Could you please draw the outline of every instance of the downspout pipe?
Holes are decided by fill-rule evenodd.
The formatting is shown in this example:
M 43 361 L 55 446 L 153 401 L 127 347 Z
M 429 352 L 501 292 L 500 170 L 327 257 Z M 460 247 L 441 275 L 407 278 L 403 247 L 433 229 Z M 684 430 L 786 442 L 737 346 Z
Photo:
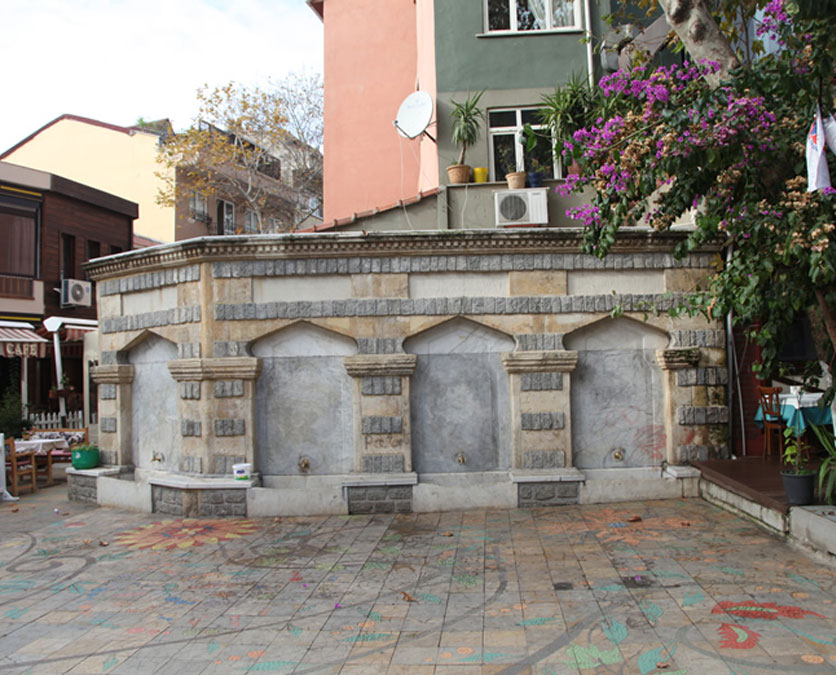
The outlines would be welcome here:
M 592 40 L 590 0 L 584 0 L 584 17 L 587 41 L 586 45 L 588 74 L 588 83 L 591 90 L 595 84 L 594 71 L 594 56 Z
M 734 442 L 733 416 L 735 384 L 736 382 L 737 399 L 740 421 L 741 443 L 741 456 L 745 457 L 747 453 L 745 422 L 739 369 L 733 331 L 733 313 L 730 309 L 726 316 L 727 370 L 727 401 L 730 411 L 728 428 L 729 452 L 733 454 Z M 730 264 L 733 256 L 734 248 L 733 242 L 726 251 L 726 265 Z

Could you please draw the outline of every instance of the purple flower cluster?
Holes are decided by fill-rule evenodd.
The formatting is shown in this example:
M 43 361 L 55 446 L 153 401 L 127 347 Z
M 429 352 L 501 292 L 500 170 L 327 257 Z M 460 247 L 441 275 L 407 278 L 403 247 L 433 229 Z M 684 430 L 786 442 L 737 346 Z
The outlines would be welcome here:
M 600 226 L 601 220 L 600 207 L 587 204 L 577 207 L 571 208 L 566 210 L 566 214 L 570 219 L 582 221 L 585 226 Z
M 555 188 L 555 192 L 561 196 L 567 196 L 573 192 L 582 183 L 580 174 L 569 174 L 566 178 L 564 183 L 559 185 Z
M 618 115 L 604 122 L 600 117 L 597 121 L 597 125 L 603 122 L 603 126 L 599 127 L 594 125 L 575 132 L 573 136 L 575 142 L 581 144 L 585 147 L 585 156 L 592 157 L 599 151 L 607 148 L 617 140 L 624 125 L 624 118 Z
M 781 31 L 791 28 L 792 24 L 792 19 L 787 13 L 784 8 L 784 0 L 770 0 L 766 5 L 764 9 L 764 14 L 760 24 L 756 29 L 756 35 L 759 37 L 766 35 L 769 37 L 778 38 Z M 780 44 L 785 45 L 785 41 L 779 40 Z

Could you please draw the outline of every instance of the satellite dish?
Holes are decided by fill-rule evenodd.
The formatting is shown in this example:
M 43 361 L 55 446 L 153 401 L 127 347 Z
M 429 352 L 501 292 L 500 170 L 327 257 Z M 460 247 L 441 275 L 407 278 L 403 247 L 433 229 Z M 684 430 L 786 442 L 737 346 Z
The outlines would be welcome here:
M 431 120 L 433 112 L 433 104 L 432 97 L 424 91 L 417 91 L 406 97 L 400 106 L 394 124 L 400 135 L 409 139 L 413 139 L 424 133 Z

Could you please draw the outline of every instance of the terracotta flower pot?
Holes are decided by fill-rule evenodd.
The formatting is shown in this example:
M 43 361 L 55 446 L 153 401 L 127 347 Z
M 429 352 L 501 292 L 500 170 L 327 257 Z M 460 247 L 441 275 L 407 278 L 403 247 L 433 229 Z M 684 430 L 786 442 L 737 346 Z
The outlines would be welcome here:
M 459 184 L 468 183 L 470 180 L 471 167 L 469 165 L 461 164 L 455 164 L 447 167 L 448 176 L 450 184 Z
M 526 177 L 526 172 L 512 172 L 505 175 L 508 185 L 508 189 L 521 189 L 525 187 Z

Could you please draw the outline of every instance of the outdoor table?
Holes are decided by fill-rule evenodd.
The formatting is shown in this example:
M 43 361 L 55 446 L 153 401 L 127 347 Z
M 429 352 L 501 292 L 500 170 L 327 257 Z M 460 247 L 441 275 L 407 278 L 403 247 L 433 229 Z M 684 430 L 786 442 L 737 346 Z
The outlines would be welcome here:
M 16 452 L 35 451 L 36 461 L 38 457 L 45 458 L 46 468 L 46 486 L 52 485 L 52 449 L 68 449 L 69 446 L 66 440 L 62 438 L 52 438 L 50 439 L 43 439 L 21 440 L 15 439 L 15 448 Z
M 781 417 L 787 427 L 792 429 L 797 436 L 802 434 L 811 423 L 820 426 L 833 424 L 832 412 L 830 408 L 820 408 L 817 403 L 823 395 L 820 393 L 809 393 L 796 394 L 792 393 L 779 395 Z M 763 428 L 763 411 L 759 405 L 755 417 L 755 422 L 759 427 Z

